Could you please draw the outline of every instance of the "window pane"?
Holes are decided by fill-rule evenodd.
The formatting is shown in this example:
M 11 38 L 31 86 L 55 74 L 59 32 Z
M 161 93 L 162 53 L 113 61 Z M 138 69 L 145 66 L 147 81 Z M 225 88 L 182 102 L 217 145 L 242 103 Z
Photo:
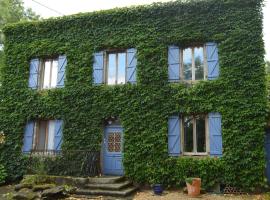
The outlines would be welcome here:
M 45 61 L 44 65 L 44 69 L 43 74 L 44 72 L 43 78 L 44 76 L 43 81 L 43 88 L 49 88 L 50 86 L 50 80 L 51 66 L 51 62 L 52 61 L 49 60 Z
M 197 152 L 206 152 L 205 131 L 205 117 L 203 116 L 198 116 L 196 119 L 196 127 L 197 143 Z
M 108 75 L 107 79 L 108 77 L 107 83 L 108 81 L 108 85 L 112 85 L 116 83 L 116 54 L 109 54 L 108 59 Z
M 117 82 L 118 84 L 122 84 L 125 83 L 125 78 L 126 62 L 126 53 L 119 53 L 118 56 L 118 78 Z
M 40 121 L 38 129 L 38 132 L 36 140 L 36 149 L 39 150 L 45 150 L 46 144 L 46 130 L 47 122 L 45 121 Z
M 49 126 L 48 139 L 48 145 L 47 149 L 49 150 L 53 150 L 54 148 L 54 139 L 55 125 L 54 120 L 50 120 L 49 122 Z
M 183 50 L 183 60 L 184 80 L 192 80 L 192 49 L 190 48 L 188 48 Z
M 184 120 L 184 151 L 187 152 L 193 152 L 193 118 L 191 117 L 185 117 Z
M 194 50 L 195 66 L 195 80 L 200 80 L 204 79 L 204 60 L 203 51 L 203 47 L 198 47 L 200 48 L 195 48 Z
M 53 60 L 52 70 L 51 81 L 51 86 L 52 88 L 56 87 L 57 83 L 57 79 L 58 67 L 58 60 Z

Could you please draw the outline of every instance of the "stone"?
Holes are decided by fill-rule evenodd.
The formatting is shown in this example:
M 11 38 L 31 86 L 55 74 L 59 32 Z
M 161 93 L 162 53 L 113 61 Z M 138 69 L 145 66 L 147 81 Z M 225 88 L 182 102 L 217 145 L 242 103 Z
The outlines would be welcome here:
M 34 185 L 33 187 L 33 191 L 42 191 L 48 189 L 50 189 L 56 186 L 53 184 L 43 184 L 41 185 Z
M 17 191 L 13 196 L 13 199 L 16 200 L 33 200 L 39 197 L 40 196 L 36 193 L 35 193 L 31 190 L 27 188 L 25 188 L 21 189 L 18 193 Z
M 64 187 L 62 186 L 58 186 L 56 187 L 44 190 L 41 194 L 42 197 L 49 198 L 60 198 L 68 196 L 68 195 Z
M 20 189 L 26 188 L 31 189 L 32 188 L 32 184 L 24 183 L 19 184 L 15 185 L 15 186 L 14 190 L 17 191 L 22 190 Z

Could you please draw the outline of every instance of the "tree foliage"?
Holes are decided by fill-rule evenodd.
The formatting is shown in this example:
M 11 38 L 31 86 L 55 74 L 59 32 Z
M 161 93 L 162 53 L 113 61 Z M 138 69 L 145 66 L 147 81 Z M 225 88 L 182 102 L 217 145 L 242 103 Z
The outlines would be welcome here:
M 254 190 L 265 185 L 265 174 L 264 133 L 267 101 L 266 96 L 264 48 L 262 37 L 262 23 L 261 0 L 203 0 L 184 2 L 178 1 L 162 4 L 119 9 L 69 16 L 37 22 L 31 22 L 8 25 L 5 29 L 6 41 L 6 65 L 3 70 L 3 86 L 0 93 L 0 128 L 5 133 L 6 141 L 1 150 L 0 161 L 4 164 L 10 179 L 18 178 L 24 171 L 21 153 L 24 127 L 28 119 L 64 119 L 63 148 L 67 150 L 90 149 L 101 150 L 104 118 L 118 115 L 124 128 L 124 169 L 127 176 L 140 183 L 158 182 L 170 185 L 183 184 L 186 177 L 201 176 L 205 188 L 219 182 L 249 190 Z M 221 159 L 211 158 L 200 159 L 188 157 L 172 158 L 168 156 L 167 145 L 168 117 L 177 113 L 183 114 L 204 113 L 219 112 L 222 116 L 223 157 Z M 181 83 L 168 83 L 167 56 L 168 45 L 189 46 L 213 41 L 218 42 L 220 77 L 213 81 L 202 81 L 192 86 Z M 113 86 L 102 85 L 98 86 L 92 85 L 93 53 L 105 49 L 120 49 L 133 47 L 137 49 L 137 84 L 133 85 L 128 84 Z M 30 59 L 38 57 L 42 58 L 66 53 L 68 59 L 66 73 L 65 88 L 40 91 L 28 89 L 29 65 Z

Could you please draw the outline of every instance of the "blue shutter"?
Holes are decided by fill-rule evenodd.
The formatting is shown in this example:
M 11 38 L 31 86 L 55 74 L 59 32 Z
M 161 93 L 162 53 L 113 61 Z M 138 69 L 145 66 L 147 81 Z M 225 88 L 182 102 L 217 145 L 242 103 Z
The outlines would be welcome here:
M 180 79 L 180 51 L 179 47 L 175 46 L 169 46 L 168 49 L 168 78 L 169 82 L 178 82 Z
M 180 125 L 180 120 L 179 116 L 170 116 L 168 120 L 168 152 L 170 156 L 179 156 L 181 152 L 181 139 L 180 134 L 181 136 L 180 130 L 181 132 Z
M 136 56 L 137 50 L 134 48 L 130 48 L 132 49 L 128 49 L 127 52 L 127 81 L 129 83 L 135 84 L 136 82 L 136 73 L 137 69 L 136 71 L 137 63 L 137 54 Z
M 103 51 L 95 53 L 94 52 L 94 56 L 93 73 L 93 80 L 94 84 L 98 85 L 103 83 L 104 79 L 103 77 L 104 75 L 104 55 Z
M 65 75 L 65 71 L 67 63 L 67 59 L 65 55 L 61 55 L 60 57 L 59 55 L 58 62 L 58 67 L 57 82 L 57 86 L 55 87 L 59 88 L 64 87 Z
M 34 127 L 35 123 L 33 121 L 29 121 L 26 125 L 24 131 L 23 149 L 24 154 L 25 153 L 29 153 L 32 149 L 33 138 L 34 132 Z
M 30 68 L 29 77 L 28 86 L 33 89 L 37 89 L 38 87 L 38 83 L 39 67 L 39 59 L 32 59 L 30 62 Z
M 213 156 L 222 156 L 222 134 L 221 119 L 221 115 L 218 113 L 209 113 L 209 130 L 210 148 L 210 155 Z
M 59 151 L 61 150 L 62 140 L 63 124 L 63 120 L 55 120 L 55 128 L 54 143 L 54 150 Z
M 218 52 L 218 48 L 216 43 L 210 42 L 211 43 L 206 43 L 207 62 L 208 66 L 208 80 L 213 80 L 218 78 L 219 76 L 219 65 Z

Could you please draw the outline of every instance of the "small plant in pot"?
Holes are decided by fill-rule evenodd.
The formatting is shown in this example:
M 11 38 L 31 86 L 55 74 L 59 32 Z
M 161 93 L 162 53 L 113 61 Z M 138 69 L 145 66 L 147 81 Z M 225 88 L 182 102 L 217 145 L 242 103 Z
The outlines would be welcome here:
M 196 197 L 200 195 L 201 185 L 201 179 L 199 178 L 186 178 L 185 182 L 186 180 L 186 182 L 188 193 L 188 195 L 192 197 Z

